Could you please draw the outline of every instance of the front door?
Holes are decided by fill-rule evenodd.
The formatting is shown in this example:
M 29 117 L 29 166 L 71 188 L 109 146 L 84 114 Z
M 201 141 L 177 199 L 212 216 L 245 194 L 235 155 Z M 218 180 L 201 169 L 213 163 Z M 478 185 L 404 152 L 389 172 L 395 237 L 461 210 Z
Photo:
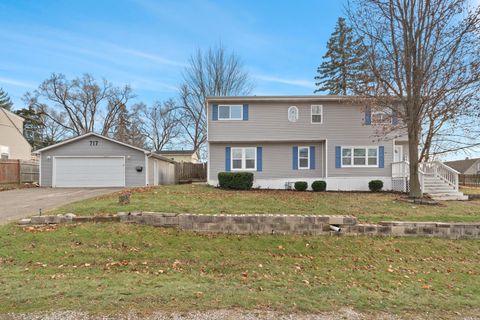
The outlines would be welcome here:
M 394 152 L 394 162 L 399 162 L 403 161 L 403 156 L 402 158 L 403 152 L 403 146 L 399 145 L 395 145 Z
M 394 153 L 393 162 L 395 163 L 403 161 L 403 146 L 399 145 L 395 145 L 394 148 Z M 395 177 L 400 175 L 402 170 L 403 166 L 399 164 L 394 164 L 392 167 L 392 176 Z

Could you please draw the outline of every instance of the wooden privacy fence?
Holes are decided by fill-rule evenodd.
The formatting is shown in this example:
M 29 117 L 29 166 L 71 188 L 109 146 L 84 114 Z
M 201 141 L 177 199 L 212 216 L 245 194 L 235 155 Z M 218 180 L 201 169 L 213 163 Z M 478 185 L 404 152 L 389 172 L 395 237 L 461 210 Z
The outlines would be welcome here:
M 39 166 L 38 162 L 34 161 L 10 160 L 0 160 L 0 184 L 8 184 L 34 182 L 39 182 Z
M 459 184 L 465 186 L 467 186 L 480 187 L 480 174 L 474 175 L 470 175 L 460 174 L 459 177 Z
M 175 164 L 175 175 L 177 182 L 182 183 L 190 182 L 205 181 L 207 180 L 207 163 L 197 163 L 181 162 Z

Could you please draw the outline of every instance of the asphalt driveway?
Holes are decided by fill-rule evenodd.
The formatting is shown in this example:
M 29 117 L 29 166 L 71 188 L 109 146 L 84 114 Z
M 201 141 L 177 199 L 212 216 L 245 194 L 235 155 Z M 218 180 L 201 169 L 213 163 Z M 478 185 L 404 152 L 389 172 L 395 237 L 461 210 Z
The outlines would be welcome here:
M 28 189 L 19 189 L 0 192 L 0 224 L 4 224 L 14 220 L 20 219 L 31 215 L 38 214 L 40 207 L 43 212 L 73 202 L 106 194 L 121 190 L 121 188 L 30 188 Z

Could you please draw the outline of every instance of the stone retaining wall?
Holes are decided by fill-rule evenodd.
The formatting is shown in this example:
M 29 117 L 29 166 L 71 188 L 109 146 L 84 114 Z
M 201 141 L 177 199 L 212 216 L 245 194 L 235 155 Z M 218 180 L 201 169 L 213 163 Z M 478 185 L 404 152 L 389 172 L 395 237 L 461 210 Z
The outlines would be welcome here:
M 181 229 L 202 232 L 211 232 L 241 234 L 301 234 L 318 235 L 327 234 L 401 236 L 414 236 L 437 237 L 455 239 L 480 239 L 480 223 L 449 223 L 392 221 L 375 224 L 358 224 L 357 219 L 352 216 L 289 215 L 255 214 L 237 215 L 173 214 L 149 212 L 120 212 L 112 216 L 78 216 L 71 214 L 52 216 L 35 216 L 29 219 L 23 219 L 19 221 L 19 225 L 34 225 L 91 222 L 118 222 L 143 224 L 161 227 L 173 227 Z M 332 226 L 340 228 L 340 231 L 333 231 Z

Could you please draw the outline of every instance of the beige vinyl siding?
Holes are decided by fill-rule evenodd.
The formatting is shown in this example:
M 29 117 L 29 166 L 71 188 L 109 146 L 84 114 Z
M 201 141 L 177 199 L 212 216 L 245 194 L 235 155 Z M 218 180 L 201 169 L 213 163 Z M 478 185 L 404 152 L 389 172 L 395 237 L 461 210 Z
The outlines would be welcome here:
M 370 125 L 364 125 L 364 109 L 359 106 L 348 105 L 337 102 L 326 102 L 322 103 L 317 101 L 310 103 L 260 102 L 249 104 L 249 121 L 232 121 L 212 120 L 212 104 L 209 105 L 208 134 L 208 141 L 213 142 L 250 141 L 297 141 L 320 140 L 340 137 L 347 142 L 353 139 L 362 139 L 363 143 L 377 141 L 381 132 L 377 127 Z M 323 124 L 311 123 L 311 105 L 323 105 Z M 299 117 L 297 122 L 288 122 L 287 109 L 294 104 L 299 110 Z
M 23 119 L 15 114 L 3 109 L 0 109 L 0 146 L 8 147 L 9 151 L 9 159 L 31 160 L 31 147 L 27 140 L 23 137 Z
M 473 165 L 464 172 L 464 174 L 472 174 L 474 175 L 479 174 L 480 170 L 479 171 L 478 165 L 480 162 L 480 160 L 477 160 Z
M 217 173 L 225 171 L 225 148 L 228 146 L 233 147 L 262 147 L 262 172 L 252 171 L 256 179 L 303 178 L 321 178 L 325 176 L 324 145 L 323 141 L 312 142 L 298 141 L 297 142 L 281 143 L 211 143 L 209 146 L 210 158 L 209 179 L 213 180 L 217 180 Z M 316 164 L 315 169 L 305 169 L 293 170 L 292 158 L 293 146 L 315 146 L 315 160 Z

